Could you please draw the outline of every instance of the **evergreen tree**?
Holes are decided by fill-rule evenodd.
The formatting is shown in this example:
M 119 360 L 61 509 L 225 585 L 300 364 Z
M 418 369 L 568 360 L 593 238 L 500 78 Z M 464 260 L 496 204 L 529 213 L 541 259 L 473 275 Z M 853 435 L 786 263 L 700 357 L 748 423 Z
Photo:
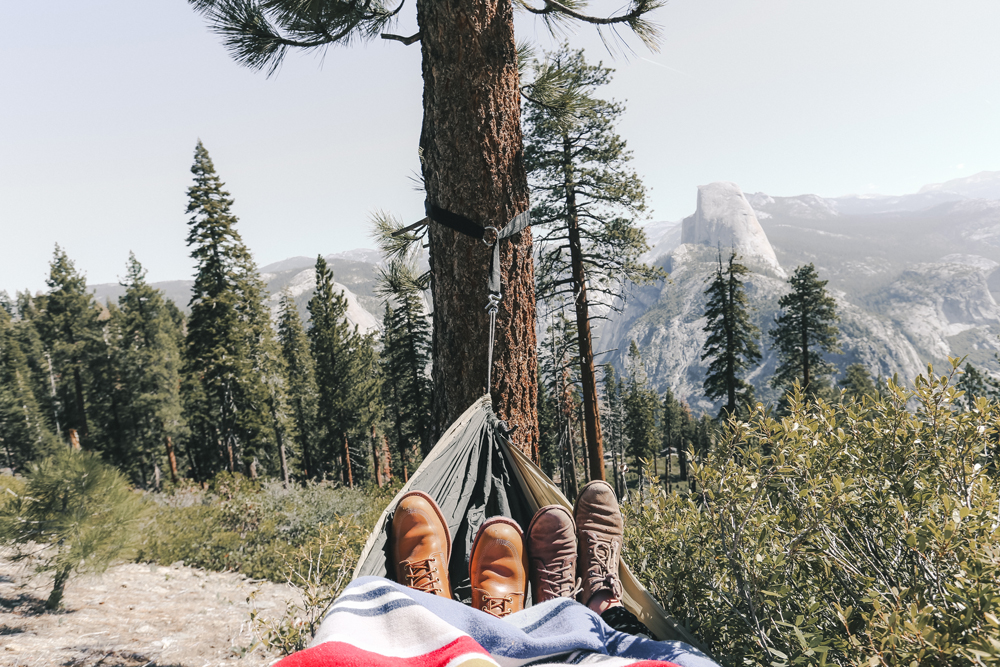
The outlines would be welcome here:
M 315 477 L 317 473 L 315 454 L 319 442 L 317 437 L 320 430 L 317 420 L 318 398 L 314 364 L 309 344 L 298 308 L 290 293 L 286 290 L 282 295 L 279 308 L 278 334 L 284 365 L 288 401 L 293 429 L 289 433 L 299 457 L 299 467 L 304 478 L 309 479 Z
M 56 400 L 61 409 L 58 418 L 70 439 L 76 438 L 78 443 L 88 444 L 89 431 L 87 386 L 90 380 L 88 372 L 95 339 L 99 336 L 98 317 L 100 310 L 87 291 L 85 277 L 77 271 L 74 264 L 57 244 L 50 267 L 50 275 L 46 282 L 49 290 L 39 301 L 41 314 L 35 321 L 48 356 Z
M 539 368 L 538 383 L 538 405 L 539 431 L 539 466 L 549 478 L 554 478 L 555 472 L 559 469 L 560 457 L 559 445 L 560 443 L 556 415 L 558 407 L 552 397 Z
M 537 68 L 557 71 L 568 91 L 581 101 L 572 115 L 550 105 L 528 101 L 525 110 L 525 161 L 533 198 L 532 216 L 537 228 L 541 226 L 537 288 L 539 300 L 547 303 L 569 301 L 576 311 L 577 349 L 592 477 L 603 479 L 603 442 L 598 405 L 590 308 L 591 300 L 614 305 L 622 295 L 626 282 L 649 283 L 662 274 L 638 261 L 639 255 L 648 249 L 645 234 L 636 221 L 646 213 L 645 187 L 629 164 L 632 155 L 614 128 L 624 110 L 624 105 L 594 98 L 595 89 L 610 82 L 612 69 L 587 64 L 581 51 L 571 51 L 565 46 Z
M 574 499 L 578 492 L 580 467 L 578 459 L 579 451 L 576 444 L 576 438 L 579 433 L 582 442 L 578 406 L 577 378 L 573 370 L 579 367 L 573 363 L 572 350 L 575 346 L 575 329 L 563 312 L 559 311 L 551 317 L 539 357 L 540 361 L 539 377 L 552 404 L 559 460 L 560 480 L 564 494 Z
M 686 406 L 676 399 L 672 390 L 668 387 L 664 393 L 660 414 L 660 421 L 663 446 L 667 460 L 668 487 L 669 487 L 672 464 L 672 452 L 677 455 L 680 477 L 682 481 L 687 480 L 687 447 L 690 431 L 690 415 Z
M 865 397 L 874 398 L 877 396 L 877 389 L 868 370 L 863 364 L 856 363 L 848 366 L 845 372 L 845 377 L 838 382 L 841 387 L 846 398 L 859 402 Z
M 208 152 L 199 140 L 192 169 L 194 183 L 188 190 L 189 233 L 187 238 L 197 270 L 190 307 L 186 344 L 185 371 L 192 381 L 185 384 L 185 404 L 189 417 L 196 474 L 206 476 L 223 467 L 232 472 L 247 467 L 256 456 L 264 454 L 274 437 L 268 403 L 272 392 L 267 383 L 275 373 L 276 348 L 267 310 L 264 304 L 264 290 L 252 258 L 235 228 L 237 219 L 231 212 L 233 201 L 216 172 Z
M 989 377 L 981 372 L 967 361 L 955 388 L 966 393 L 958 401 L 966 410 L 971 410 L 977 398 L 985 397 L 995 399 L 997 394 L 996 387 Z
M 385 33 L 385 28 L 396 20 L 402 5 L 346 0 L 303 2 L 296 0 L 188 0 L 224 39 L 235 59 L 252 68 L 275 71 L 290 48 L 312 49 L 380 36 L 408 44 L 421 41 L 423 81 L 423 125 L 420 137 L 422 178 L 428 201 L 470 218 L 483 226 L 499 226 L 528 209 L 528 188 L 525 176 L 518 102 L 521 94 L 512 2 L 488 3 L 466 0 L 446 4 L 417 0 L 417 34 L 407 37 Z M 489 256 L 478 240 L 432 224 L 427 233 L 434 275 L 432 294 L 434 325 L 433 364 L 435 425 L 439 430 L 449 424 L 481 396 L 486 360 L 482 353 L 494 332 L 487 329 L 486 318 L 470 316 L 483 310 L 486 294 L 469 286 L 482 284 Z M 501 243 L 504 300 L 496 330 L 494 399 L 511 425 L 518 427 L 511 437 L 525 453 L 537 449 L 535 304 L 531 234 L 525 231 Z M 664 0 L 631 0 L 622 14 L 606 17 L 586 16 L 578 4 L 517 2 L 517 6 L 542 17 L 553 29 L 560 19 L 596 24 L 605 29 L 627 26 L 650 45 L 655 44 L 658 29 L 645 16 Z
M 629 376 L 627 384 L 627 392 L 624 398 L 625 420 L 624 430 L 628 441 L 628 453 L 632 458 L 634 469 L 642 480 L 643 468 L 641 459 L 649 459 L 656 455 L 660 440 L 657 436 L 657 427 L 658 397 L 648 386 L 640 352 L 634 340 L 630 342 L 629 356 Z
M 612 467 L 616 494 L 620 499 L 625 488 L 623 474 L 621 467 L 624 463 L 624 397 L 625 389 L 623 380 L 617 376 L 614 367 L 607 363 L 604 367 L 604 375 L 603 382 L 604 396 L 602 422 L 612 454 Z
M 106 453 L 112 462 L 136 482 L 147 485 L 153 480 L 155 468 L 161 469 L 175 480 L 178 474 L 175 446 L 185 431 L 180 392 L 181 348 L 183 344 L 182 316 L 173 304 L 166 300 L 162 292 L 149 285 L 145 280 L 146 271 L 131 252 L 123 285 L 127 288 L 105 324 L 106 340 L 112 340 L 112 364 L 117 380 L 119 409 L 123 436 L 115 449 Z
M 422 290 L 413 267 L 400 261 L 392 261 L 381 271 L 379 291 L 386 301 L 381 358 L 383 385 L 383 402 L 387 409 L 388 432 L 395 444 L 400 473 L 406 478 L 419 464 L 419 460 L 429 452 L 432 444 L 431 403 L 432 391 L 428 374 L 430 362 L 431 332 L 421 296 Z
M 735 414 L 739 405 L 746 405 L 753 399 L 752 386 L 743 379 L 743 374 L 762 358 L 758 342 L 760 331 L 751 321 L 749 315 L 750 310 L 742 277 L 749 273 L 747 268 L 738 262 L 736 252 L 731 252 L 724 268 L 720 251 L 718 262 L 718 267 L 705 293 L 708 298 L 705 315 L 708 320 L 703 330 L 708 334 L 703 350 L 701 360 L 711 359 L 704 383 L 707 397 L 726 401 L 719 416 L 729 416 Z
M 772 386 L 789 390 L 796 380 L 807 396 L 815 396 L 828 386 L 828 377 L 834 369 L 833 365 L 823 359 L 822 353 L 840 353 L 838 341 L 838 330 L 834 324 L 838 319 L 835 302 L 825 289 L 827 281 L 820 280 L 812 263 L 797 268 L 788 281 L 792 291 L 778 300 L 782 311 L 775 319 L 775 325 L 770 332 L 778 357 L 778 366 L 771 382 Z
M 316 371 L 316 378 L 320 400 L 318 414 L 321 425 L 319 453 L 328 466 L 335 458 L 339 463 L 338 472 L 343 483 L 353 486 L 356 476 L 361 477 L 366 467 L 360 464 L 366 459 L 360 445 L 369 428 L 380 417 L 377 396 L 380 390 L 373 337 L 362 335 L 347 319 L 347 301 L 343 293 L 335 290 L 333 273 L 320 255 L 316 264 L 316 291 L 307 306 L 312 320 L 308 335 Z
M 0 446 L 3 450 L 3 465 L 16 471 L 22 470 L 31 461 L 54 452 L 58 447 L 58 442 L 50 428 L 36 397 L 27 360 L 16 334 L 17 324 L 12 315 L 14 308 L 0 308 Z

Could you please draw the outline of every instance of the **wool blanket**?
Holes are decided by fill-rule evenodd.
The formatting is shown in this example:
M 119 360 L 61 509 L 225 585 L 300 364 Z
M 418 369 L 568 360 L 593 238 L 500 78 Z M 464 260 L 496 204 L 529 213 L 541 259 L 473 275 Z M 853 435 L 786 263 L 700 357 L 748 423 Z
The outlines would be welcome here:
M 413 590 L 382 578 L 361 577 L 348 586 L 327 612 L 310 647 L 280 660 L 278 667 L 490 667 L 514 667 L 556 664 L 651 667 L 719 667 L 714 661 L 685 643 L 673 641 L 663 642 L 637 637 L 613 630 L 587 607 L 569 599 L 550 600 L 500 619 L 452 600 Z

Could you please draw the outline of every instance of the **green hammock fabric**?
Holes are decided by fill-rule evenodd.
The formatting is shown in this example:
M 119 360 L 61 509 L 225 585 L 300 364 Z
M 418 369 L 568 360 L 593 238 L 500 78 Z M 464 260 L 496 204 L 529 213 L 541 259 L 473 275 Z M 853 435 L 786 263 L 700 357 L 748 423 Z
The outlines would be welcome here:
M 471 599 L 468 564 L 472 543 L 479 526 L 490 516 L 507 516 L 526 528 L 536 510 L 546 505 L 560 504 L 572 511 L 573 507 L 552 481 L 505 437 L 502 424 L 493 411 L 490 397 L 486 394 L 462 414 L 441 438 L 406 484 L 383 512 L 364 548 L 354 572 L 354 577 L 367 576 L 392 577 L 395 568 L 389 564 L 388 535 L 392 513 L 400 497 L 408 491 L 419 490 L 429 494 L 439 505 L 451 531 L 453 543 L 449 572 L 455 597 L 467 604 Z M 669 616 L 636 579 L 623 561 L 618 572 L 624 589 L 623 603 L 658 639 L 683 641 L 707 653 L 706 649 L 681 625 Z

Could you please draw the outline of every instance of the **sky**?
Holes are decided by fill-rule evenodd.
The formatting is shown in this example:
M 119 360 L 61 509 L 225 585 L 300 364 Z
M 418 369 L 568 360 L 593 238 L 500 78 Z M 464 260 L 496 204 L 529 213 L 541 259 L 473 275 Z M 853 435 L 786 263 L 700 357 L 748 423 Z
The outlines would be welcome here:
M 202 19 L 182 0 L 54 0 L 43 3 L 0 3 L 0 229 L 0 290 L 43 290 L 54 245 L 60 244 L 92 284 L 118 281 L 133 250 L 153 281 L 189 279 L 193 272 L 186 244 L 186 193 L 196 141 L 203 141 L 235 202 L 240 232 L 260 265 L 299 255 L 312 256 L 371 246 L 368 219 L 379 208 L 410 222 L 422 217 L 422 195 L 414 189 L 421 118 L 420 46 L 378 41 L 290 56 L 271 78 L 236 64 Z M 663 29 L 658 53 L 627 36 L 609 53 L 592 27 L 580 26 L 560 37 L 617 70 L 604 95 L 626 103 L 619 130 L 634 154 L 633 165 L 648 187 L 653 220 L 677 220 L 694 212 L 697 186 L 722 179 L 775 196 L 914 193 L 920 186 L 1000 168 L 1000 3 L 995 0 L 672 0 L 652 17 Z M 557 42 L 529 15 L 517 16 L 516 37 L 551 49 Z M 415 31 L 411 3 L 398 29 L 402 35 Z M 621 3 L 597 0 L 592 13 L 614 11 Z

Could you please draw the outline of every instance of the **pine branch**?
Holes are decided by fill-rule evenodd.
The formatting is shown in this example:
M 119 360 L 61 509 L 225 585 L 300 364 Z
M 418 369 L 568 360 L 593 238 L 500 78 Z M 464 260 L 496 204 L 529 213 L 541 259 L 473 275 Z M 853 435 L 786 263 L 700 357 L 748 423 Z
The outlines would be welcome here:
M 405 37 L 398 35 L 386 33 L 382 33 L 380 36 L 382 39 L 399 41 L 408 46 L 421 40 L 421 34 L 418 30 L 418 32 L 408 37 Z

